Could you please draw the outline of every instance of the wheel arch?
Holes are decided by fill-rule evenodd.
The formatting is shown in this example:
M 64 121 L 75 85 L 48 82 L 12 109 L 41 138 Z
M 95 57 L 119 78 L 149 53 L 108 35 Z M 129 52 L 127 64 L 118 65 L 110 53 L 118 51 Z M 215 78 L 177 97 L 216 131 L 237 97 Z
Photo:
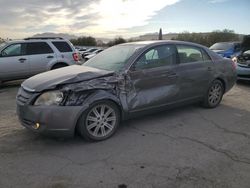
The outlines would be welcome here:
M 49 70 L 53 70 L 56 66 L 61 65 L 65 66 L 69 66 L 70 65 L 65 62 L 57 62 L 51 65 Z
M 94 92 L 91 95 L 86 98 L 82 105 L 82 107 L 80 111 L 77 116 L 75 123 L 75 133 L 77 128 L 79 120 L 84 112 L 86 112 L 87 109 L 88 111 L 89 106 L 97 102 L 104 101 L 109 101 L 116 105 L 120 113 L 121 120 L 123 120 L 125 116 L 125 112 L 123 111 L 122 104 L 120 102 L 119 98 L 114 94 L 110 93 L 110 91 L 102 90 L 98 90 Z
M 223 77 L 218 77 L 214 80 L 218 80 L 222 82 L 224 90 L 224 94 L 225 93 L 227 89 L 227 85 L 225 79 L 221 78 Z

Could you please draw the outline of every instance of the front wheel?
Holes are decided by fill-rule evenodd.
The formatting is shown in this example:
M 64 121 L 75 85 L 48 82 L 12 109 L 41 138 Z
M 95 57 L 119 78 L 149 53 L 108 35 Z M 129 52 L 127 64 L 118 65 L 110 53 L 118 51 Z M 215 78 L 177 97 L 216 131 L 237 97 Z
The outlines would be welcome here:
M 112 136 L 116 131 L 119 125 L 120 121 L 120 113 L 118 107 L 113 102 L 105 101 L 101 101 L 96 103 L 95 103 L 89 107 L 89 109 L 83 114 L 79 120 L 78 125 L 78 131 L 81 136 L 87 140 L 96 141 L 101 141 L 106 139 Z
M 203 102 L 203 106 L 209 108 L 213 108 L 217 107 L 220 103 L 222 99 L 224 92 L 224 88 L 223 84 L 220 80 L 216 80 L 214 81 L 213 81 L 208 90 L 204 100 Z

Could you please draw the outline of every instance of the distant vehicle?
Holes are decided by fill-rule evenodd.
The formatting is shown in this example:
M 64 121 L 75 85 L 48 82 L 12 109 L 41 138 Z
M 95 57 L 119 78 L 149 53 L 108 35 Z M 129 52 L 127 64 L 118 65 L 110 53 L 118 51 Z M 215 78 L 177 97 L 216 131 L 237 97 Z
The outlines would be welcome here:
M 218 42 L 220 43 L 216 43 L 210 47 L 210 51 L 211 50 L 217 53 L 223 57 L 230 58 L 231 58 L 240 54 L 241 52 L 241 42 Z
M 0 45 L 0 83 L 8 81 L 27 78 L 42 72 L 67 66 L 71 65 L 80 64 L 79 57 L 77 52 L 71 43 L 67 40 L 60 38 L 28 38 L 18 41 L 11 41 Z
M 237 76 L 238 80 L 246 80 L 250 81 L 250 35 L 246 36 L 245 36 L 242 43 L 242 53 L 236 57 L 233 58 L 233 61 L 237 63 Z
M 85 62 L 92 58 L 96 56 L 98 54 L 92 54 L 85 56 L 84 61 L 85 59 Z
M 83 52 L 84 52 L 88 49 L 86 48 L 79 48 L 78 51 Z
M 90 48 L 88 49 L 82 53 L 82 58 L 83 58 L 87 55 L 88 55 L 93 52 L 99 49 L 95 48 Z
M 242 54 L 238 56 L 233 58 L 233 61 L 237 63 L 237 76 L 238 80 L 246 80 L 250 81 L 250 50 L 248 50 L 242 53 Z
M 236 66 L 232 60 L 223 58 L 205 47 L 194 43 L 175 41 L 143 41 L 145 42 L 126 43 L 112 47 L 100 53 L 81 66 L 72 66 L 40 74 L 26 80 L 22 85 L 17 94 L 17 114 L 22 125 L 31 130 L 37 133 L 61 136 L 72 136 L 77 132 L 83 137 L 88 140 L 99 141 L 104 140 L 112 136 L 118 128 L 121 120 L 128 119 L 143 114 L 155 112 L 169 108 L 195 102 L 200 102 L 207 108 L 216 108 L 220 103 L 224 94 L 232 88 L 236 81 Z
M 86 61 L 92 58 L 98 54 L 99 53 L 103 51 L 102 49 L 96 49 L 98 50 L 91 52 L 93 53 L 86 53 L 84 57 L 85 62 Z

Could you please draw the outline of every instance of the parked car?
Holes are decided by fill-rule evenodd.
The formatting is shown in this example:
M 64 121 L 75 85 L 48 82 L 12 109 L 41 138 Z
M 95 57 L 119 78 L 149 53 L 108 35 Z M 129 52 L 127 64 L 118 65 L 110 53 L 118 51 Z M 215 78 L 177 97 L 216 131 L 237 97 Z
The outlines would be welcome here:
M 148 42 L 139 42 L 122 44 L 110 48 L 97 55 L 81 66 L 72 66 L 40 74 L 26 80 L 22 85 L 17 94 L 17 111 L 21 124 L 32 131 L 44 134 L 69 135 L 73 135 L 76 131 L 83 137 L 89 140 L 98 141 L 106 139 L 110 137 L 116 132 L 121 120 L 129 119 L 138 115 L 155 112 L 175 106 L 196 102 L 201 102 L 205 107 L 214 108 L 219 105 L 224 94 L 234 86 L 236 79 L 236 66 L 231 59 L 225 59 L 203 46 L 194 43 L 174 41 L 150 41 Z
M 86 55 L 95 51 L 99 49 L 94 48 L 90 48 L 88 49 L 82 53 L 82 56 L 83 60 Z
M 26 78 L 48 70 L 56 69 L 70 65 L 79 64 L 79 58 L 77 53 L 75 49 L 71 43 L 67 40 L 60 38 L 28 38 L 23 40 L 17 41 L 12 41 L 5 43 L 0 46 L 0 82 L 10 81 L 13 80 Z
M 233 61 L 237 63 L 237 79 L 240 80 L 246 80 L 250 81 L 250 49 L 246 51 L 245 51 L 240 55 L 236 57 L 233 58 Z
M 220 43 L 216 43 L 210 47 L 210 51 L 211 50 L 217 53 L 223 57 L 230 58 L 231 58 L 240 54 L 241 52 L 241 43 L 239 42 L 218 42 Z
M 86 61 L 94 57 L 95 56 L 99 53 L 103 51 L 102 49 L 99 49 L 97 50 L 92 53 L 86 54 L 84 58 L 85 62 Z

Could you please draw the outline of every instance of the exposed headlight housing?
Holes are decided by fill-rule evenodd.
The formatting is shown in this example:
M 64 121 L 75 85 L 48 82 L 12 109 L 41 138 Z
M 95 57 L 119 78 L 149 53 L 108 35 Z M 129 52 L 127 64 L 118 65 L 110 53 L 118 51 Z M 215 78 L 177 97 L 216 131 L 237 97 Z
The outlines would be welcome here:
M 63 100 L 63 92 L 59 91 L 47 91 L 49 92 L 45 92 L 40 95 L 36 100 L 34 104 L 35 106 L 39 106 L 43 105 L 47 106 L 54 105 L 59 105 Z

